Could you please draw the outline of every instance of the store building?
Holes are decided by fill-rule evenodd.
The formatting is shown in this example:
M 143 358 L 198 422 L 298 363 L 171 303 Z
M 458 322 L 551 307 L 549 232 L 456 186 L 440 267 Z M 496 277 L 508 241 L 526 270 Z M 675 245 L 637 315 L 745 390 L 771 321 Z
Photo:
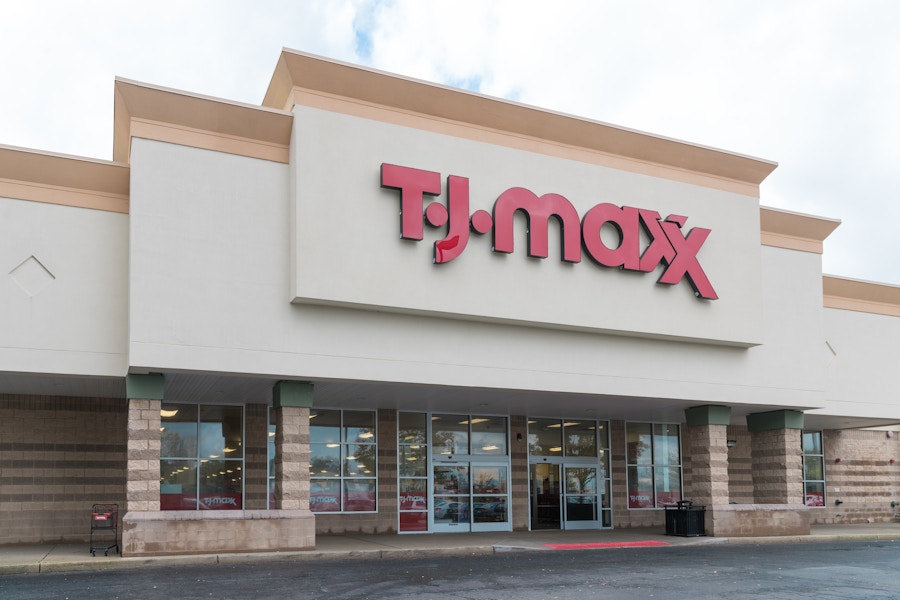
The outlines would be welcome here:
M 115 83 L 115 137 L 112 163 L 3 146 L 0 150 L 0 256 L 6 276 L 0 299 L 0 544 L 87 540 L 89 507 L 96 501 L 120 504 L 125 555 L 313 548 L 317 535 L 351 532 L 418 533 L 663 526 L 665 506 L 686 498 L 706 507 L 707 535 L 808 533 L 810 523 L 895 520 L 900 478 L 894 374 L 900 360 L 900 288 L 822 275 L 823 242 L 839 221 L 760 207 L 759 186 L 776 164 L 284 50 L 262 106 L 250 106 L 124 80 Z

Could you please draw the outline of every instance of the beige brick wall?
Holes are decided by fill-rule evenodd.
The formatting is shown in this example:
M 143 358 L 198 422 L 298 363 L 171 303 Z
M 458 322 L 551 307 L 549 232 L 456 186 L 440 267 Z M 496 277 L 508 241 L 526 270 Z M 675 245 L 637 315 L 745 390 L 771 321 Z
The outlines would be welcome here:
M 124 399 L 68 398 L 61 397 L 0 395 L 0 544 L 14 544 L 48 542 L 87 542 L 90 535 L 90 508 L 96 502 L 117 502 L 123 511 L 125 502 L 126 404 Z
M 744 504 L 746 505 L 717 505 L 712 512 L 708 510 L 705 516 L 706 534 L 721 537 L 745 537 L 770 536 L 806 535 L 810 533 L 810 511 L 803 506 Z
M 512 524 L 513 529 L 517 531 L 529 530 L 529 515 L 530 493 L 527 432 L 527 418 L 523 416 L 510 416 L 510 463 L 511 467 L 510 482 L 510 501 Z M 517 441 L 517 434 L 521 434 L 523 441 Z
M 893 514 L 900 514 L 900 434 L 889 438 L 885 431 L 848 430 L 825 430 L 823 434 L 826 488 L 826 507 L 809 509 L 814 523 L 848 523 L 883 522 L 895 520 Z M 894 507 L 890 507 L 891 501 L 899 504 Z M 842 505 L 835 505 L 836 500 L 842 501 Z M 892 458 L 896 461 L 893 465 L 889 462 Z
M 683 465 L 685 461 L 684 457 L 690 457 L 689 466 L 685 465 L 683 476 L 684 497 L 700 505 L 727 504 L 729 500 L 727 430 L 725 425 L 700 425 L 696 426 L 683 426 L 682 431 Z
M 126 485 L 126 502 L 125 511 L 160 511 L 160 491 L 161 401 L 154 399 L 128 399 L 127 426 Z
M 752 504 L 754 500 L 752 469 L 751 446 L 750 434 L 746 426 L 728 425 L 727 430 L 727 439 L 734 440 L 736 444 L 728 450 L 728 466 L 729 494 L 730 502 L 741 504 Z
M 800 429 L 779 429 L 751 432 L 751 452 L 754 501 L 759 504 L 786 504 L 803 505 L 801 434 Z
M 245 422 L 244 443 L 245 461 L 243 470 L 245 491 L 244 508 L 251 510 L 259 510 L 268 508 L 268 415 L 267 404 L 247 404 L 245 408 Z
M 280 407 L 275 409 L 276 430 L 275 481 L 274 503 L 277 510 L 308 510 L 310 494 L 309 467 L 310 455 L 309 408 L 302 407 Z
M 264 552 L 269 551 L 308 550 L 315 548 L 314 517 L 308 510 L 275 510 L 255 511 L 247 510 L 237 513 L 230 511 L 162 511 L 130 512 L 123 518 L 122 543 L 122 556 L 130 557 L 187 554 Z

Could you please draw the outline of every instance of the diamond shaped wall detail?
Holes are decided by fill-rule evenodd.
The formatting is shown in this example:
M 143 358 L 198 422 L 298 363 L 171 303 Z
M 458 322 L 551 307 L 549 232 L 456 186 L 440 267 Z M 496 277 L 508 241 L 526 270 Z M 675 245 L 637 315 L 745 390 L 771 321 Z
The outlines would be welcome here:
M 37 259 L 33 256 L 30 256 L 11 271 L 9 274 L 16 283 L 30 296 L 35 296 L 42 291 L 55 280 L 55 276 Z

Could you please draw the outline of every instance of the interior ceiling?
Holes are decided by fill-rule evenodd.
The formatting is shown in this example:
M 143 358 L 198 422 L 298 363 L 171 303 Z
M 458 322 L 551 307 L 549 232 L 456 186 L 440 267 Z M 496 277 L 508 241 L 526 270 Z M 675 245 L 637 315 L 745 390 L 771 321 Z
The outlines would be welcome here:
M 434 412 L 510 415 L 663 422 L 683 422 L 685 409 L 702 403 L 693 401 L 653 398 L 630 398 L 610 396 L 531 391 L 346 381 L 315 381 L 315 406 L 341 408 L 382 408 Z M 270 403 L 277 378 L 183 373 L 166 373 L 165 378 L 165 399 L 175 401 L 194 401 L 225 404 Z M 29 375 L 31 374 L 1 374 L 3 393 L 52 396 L 125 398 L 125 378 L 99 378 Z M 827 416 L 805 413 L 804 425 L 810 429 L 840 429 L 891 425 L 897 422 L 891 420 Z M 791 407 L 755 405 L 732 407 L 732 424 L 744 424 L 746 414 Z

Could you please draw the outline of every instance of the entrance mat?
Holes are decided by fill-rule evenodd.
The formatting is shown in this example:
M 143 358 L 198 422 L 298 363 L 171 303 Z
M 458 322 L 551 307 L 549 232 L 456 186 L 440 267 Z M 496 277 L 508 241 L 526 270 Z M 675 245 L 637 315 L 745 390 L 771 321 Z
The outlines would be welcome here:
M 562 544 L 544 544 L 545 547 L 559 550 L 578 549 L 593 549 L 608 548 L 631 547 L 651 547 L 666 546 L 671 545 L 667 542 L 652 540 L 646 540 L 644 541 L 610 542 L 602 543 L 584 543 Z

